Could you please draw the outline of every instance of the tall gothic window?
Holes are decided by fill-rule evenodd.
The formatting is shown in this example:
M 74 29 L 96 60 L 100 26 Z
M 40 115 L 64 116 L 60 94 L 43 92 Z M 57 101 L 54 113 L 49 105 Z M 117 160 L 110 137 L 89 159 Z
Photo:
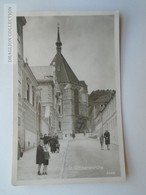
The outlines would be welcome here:
M 35 96 L 34 87 L 32 85 L 32 105 L 35 106 Z
M 21 42 L 21 38 L 19 34 L 17 34 L 17 39 L 18 49 L 18 53 L 22 58 L 22 53 Z
M 59 114 L 61 114 L 61 106 L 59 104 L 58 109 Z
M 29 102 L 30 92 L 30 86 L 28 82 L 27 84 L 27 99 Z
M 59 121 L 59 129 L 61 132 L 61 121 Z
M 21 97 L 22 93 L 22 84 L 21 80 L 22 80 L 21 76 L 21 72 L 19 70 L 18 74 L 19 72 L 18 83 L 18 96 Z
M 78 115 L 79 113 L 79 93 L 77 89 L 75 89 L 74 94 L 74 109 L 75 115 Z

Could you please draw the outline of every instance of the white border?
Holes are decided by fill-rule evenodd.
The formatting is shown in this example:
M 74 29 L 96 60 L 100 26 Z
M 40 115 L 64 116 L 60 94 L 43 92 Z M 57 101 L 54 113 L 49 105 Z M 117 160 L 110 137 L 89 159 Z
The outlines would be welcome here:
M 82 183 L 113 182 L 117 182 L 124 181 L 126 177 L 125 168 L 124 152 L 123 141 L 122 123 L 121 110 L 121 105 L 120 84 L 120 73 L 119 52 L 119 11 L 53 11 L 49 12 L 43 11 L 45 12 L 25 12 L 17 13 L 17 16 L 75 16 L 106 15 L 114 15 L 115 19 L 115 58 L 116 66 L 115 64 L 116 72 L 116 87 L 117 107 L 118 133 L 119 151 L 120 159 L 121 173 L 121 177 L 117 177 L 97 178 L 83 178 L 77 179 L 79 178 L 69 179 L 50 179 L 50 178 L 46 180 L 33 180 L 18 181 L 17 178 L 17 160 L 16 155 L 17 157 L 18 127 L 18 110 L 17 79 L 18 73 L 17 58 L 17 53 L 16 49 L 17 47 L 18 46 L 14 45 L 14 71 L 13 86 L 14 110 L 14 114 L 13 121 L 14 119 L 13 128 L 14 128 L 13 133 L 13 154 L 12 175 L 12 184 L 15 185 L 26 185 L 53 184 Z M 14 37 L 16 44 L 16 31 Z

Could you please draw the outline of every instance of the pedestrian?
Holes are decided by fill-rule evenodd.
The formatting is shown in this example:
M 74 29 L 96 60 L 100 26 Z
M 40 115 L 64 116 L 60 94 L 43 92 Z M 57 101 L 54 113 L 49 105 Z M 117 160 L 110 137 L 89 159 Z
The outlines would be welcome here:
M 46 133 L 45 135 L 44 133 L 44 144 L 48 144 L 49 142 L 49 138 Z
M 103 134 L 101 134 L 100 139 L 101 150 L 103 150 L 104 138 Z
M 110 150 L 109 146 L 110 144 L 110 134 L 108 130 L 106 130 L 104 134 L 105 142 L 105 143 L 107 146 L 107 150 Z
M 51 152 L 54 153 L 56 152 L 56 140 L 54 136 L 53 136 L 50 141 Z
M 44 153 L 43 142 L 44 142 L 42 138 L 39 140 L 39 145 L 37 146 L 36 157 L 36 164 L 38 164 L 38 175 L 41 175 L 41 167 L 44 162 Z
M 74 140 L 75 138 L 75 133 L 72 133 L 72 136 Z
M 47 175 L 47 168 L 49 164 L 50 155 L 49 152 L 49 145 L 48 144 L 44 144 L 43 148 L 44 150 L 44 160 L 43 164 L 44 166 L 43 171 L 43 175 Z
M 56 150 L 59 154 L 60 146 L 59 141 L 60 140 L 56 139 Z

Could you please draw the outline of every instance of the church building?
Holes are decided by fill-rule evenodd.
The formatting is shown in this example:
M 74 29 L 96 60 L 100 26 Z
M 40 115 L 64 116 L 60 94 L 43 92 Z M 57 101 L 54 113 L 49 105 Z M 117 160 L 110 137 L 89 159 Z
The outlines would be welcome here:
M 54 94 L 51 103 L 47 104 L 45 108 L 47 113 L 48 108 L 49 109 L 49 113 L 53 113 L 52 114 L 48 116 L 50 117 L 50 121 L 54 121 L 54 123 L 52 123 L 52 128 L 55 134 L 57 134 L 63 138 L 69 139 L 68 138 L 74 133 L 78 133 L 82 132 L 87 131 L 88 108 L 88 88 L 85 82 L 86 81 L 80 81 L 75 74 L 71 68 L 62 54 L 62 43 L 60 37 L 60 30 L 58 25 L 57 39 L 56 46 L 56 53 L 53 59 L 48 67 L 40 67 L 33 67 L 32 70 L 38 81 L 37 74 L 41 72 L 40 70 L 43 69 L 54 70 L 53 74 L 52 72 L 53 77 L 53 81 L 54 85 L 50 88 L 54 91 L 51 94 Z M 50 94 L 47 87 L 43 87 L 43 85 L 41 85 L 42 91 L 47 91 L 42 93 Z M 50 75 L 48 70 L 48 75 L 45 75 L 47 73 L 46 70 L 43 79 L 45 82 L 47 76 L 49 79 Z M 39 84 L 43 83 L 42 79 L 41 82 L 42 83 L 38 82 Z M 41 104 L 45 106 L 45 103 L 41 102 L 43 103 Z M 39 71 L 36 70 L 39 69 Z M 47 100 L 44 101 L 47 102 Z

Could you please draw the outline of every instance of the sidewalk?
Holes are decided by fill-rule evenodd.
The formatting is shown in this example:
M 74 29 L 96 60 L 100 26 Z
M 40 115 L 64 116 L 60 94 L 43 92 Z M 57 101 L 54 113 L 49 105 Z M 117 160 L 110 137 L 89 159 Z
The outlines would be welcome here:
M 68 141 L 66 140 L 60 140 L 60 152 L 58 153 L 53 153 L 53 155 L 50 151 L 50 155 L 51 157 L 49 161 L 48 170 L 48 175 L 40 175 L 42 176 L 37 175 L 37 166 L 39 165 L 36 165 L 36 148 L 34 148 L 28 151 L 24 152 L 24 154 L 22 158 L 18 161 L 18 180 L 28 180 L 39 179 L 56 178 L 61 178 L 63 172 L 66 155 L 67 148 L 68 144 Z M 43 169 L 43 166 L 42 167 Z
M 111 151 L 112 150 L 119 150 L 119 145 L 115 143 L 110 143 L 109 147 Z M 92 139 L 93 141 L 97 142 L 97 144 L 99 145 L 99 149 L 101 147 L 100 144 L 100 140 L 96 138 L 90 137 L 88 137 L 88 139 Z M 103 148 L 105 150 L 107 149 L 107 145 L 106 147 L 105 143 L 104 141 Z

